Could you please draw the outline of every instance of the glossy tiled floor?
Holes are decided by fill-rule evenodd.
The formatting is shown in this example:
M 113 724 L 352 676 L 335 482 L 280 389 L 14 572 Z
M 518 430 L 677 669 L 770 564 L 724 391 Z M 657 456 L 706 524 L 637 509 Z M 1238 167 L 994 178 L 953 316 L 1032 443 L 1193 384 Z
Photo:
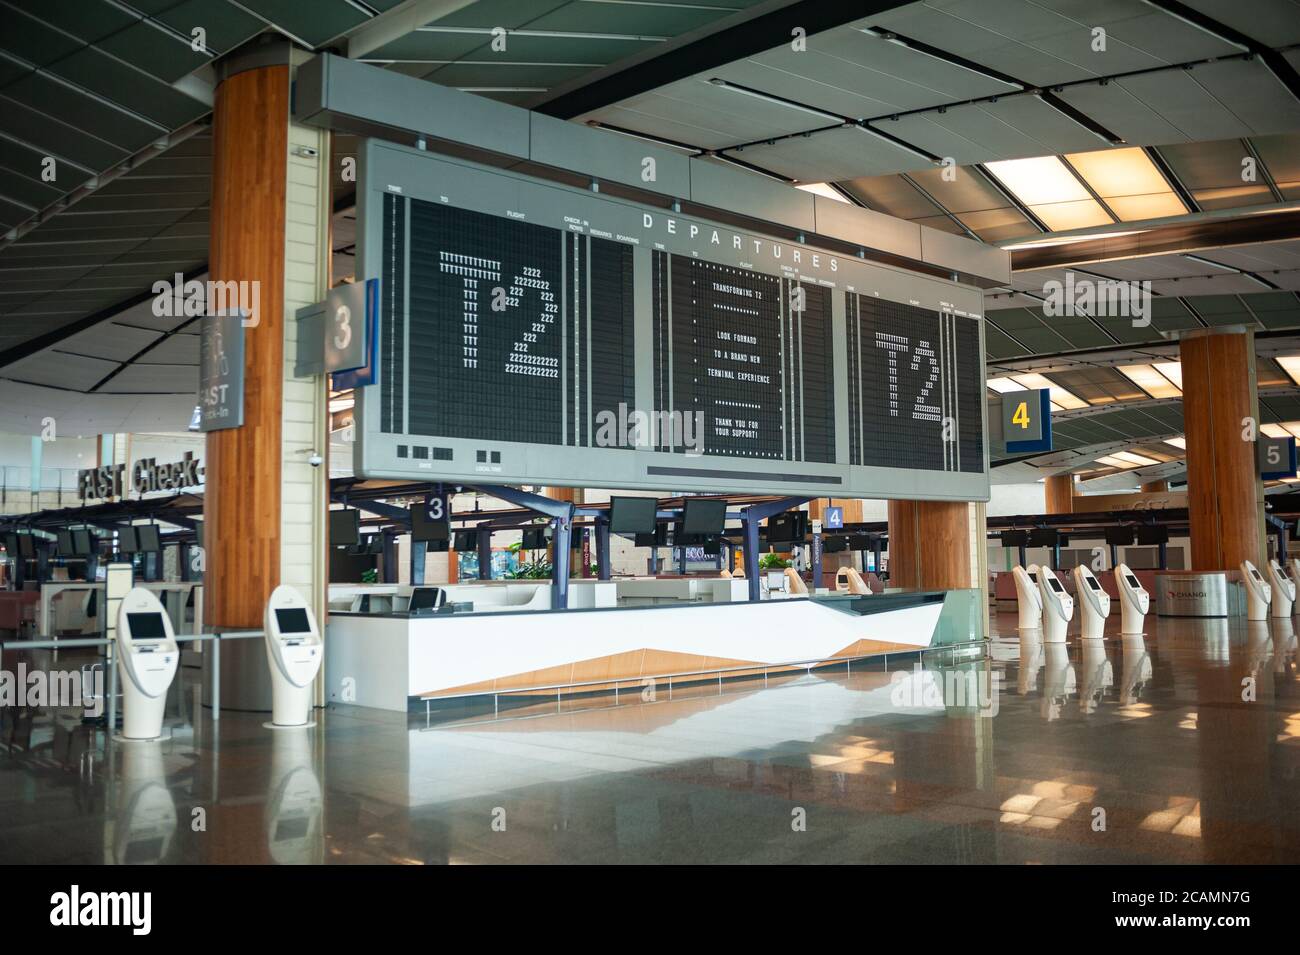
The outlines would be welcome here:
M 329 710 L 310 731 L 270 731 L 255 717 L 226 713 L 216 729 L 206 713 L 192 726 L 192 692 L 177 692 L 166 743 L 110 745 L 71 718 L 5 726 L 0 747 L 0 862 L 867 862 L 923 863 L 1300 862 L 1300 709 L 1295 637 L 1290 622 L 1149 621 L 1146 641 L 1113 637 L 1086 649 L 1074 635 L 1064 653 L 1015 637 L 1014 615 L 1001 615 L 990 664 L 976 664 L 986 696 L 958 698 L 972 667 L 912 669 L 912 662 L 893 661 L 907 676 L 896 684 L 882 668 L 829 671 L 756 685 L 709 686 L 612 707 L 605 700 L 545 705 L 509 719 L 412 727 L 373 711 Z

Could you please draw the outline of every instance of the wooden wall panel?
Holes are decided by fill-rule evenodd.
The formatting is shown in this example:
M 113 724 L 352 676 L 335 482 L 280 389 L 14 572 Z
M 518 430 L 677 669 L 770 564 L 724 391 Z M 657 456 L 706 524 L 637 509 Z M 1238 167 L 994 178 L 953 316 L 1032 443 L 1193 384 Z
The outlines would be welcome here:
M 224 80 L 217 89 L 214 108 L 210 270 L 212 280 L 255 281 L 260 283 L 258 324 L 245 329 L 245 398 L 243 427 L 209 433 L 206 452 L 205 525 L 206 562 L 205 593 L 207 619 L 212 626 L 261 628 L 264 603 L 280 578 L 281 526 L 281 446 L 284 345 L 283 319 L 289 94 L 289 67 L 277 66 L 244 71 Z
M 1074 482 L 1072 474 L 1065 474 L 1048 476 L 1045 480 L 1045 514 L 1068 514 L 1073 513 L 1074 505 Z
M 971 587 L 970 506 L 965 502 L 925 501 L 889 501 L 889 586 L 931 590 L 962 589 Z
M 1248 332 L 1198 335 L 1180 340 L 1184 395 L 1183 406 L 1187 445 L 1188 497 L 1192 570 L 1236 569 L 1242 560 L 1263 561 L 1263 491 L 1255 462 L 1256 444 L 1242 438 L 1247 419 L 1257 420 L 1253 335 Z

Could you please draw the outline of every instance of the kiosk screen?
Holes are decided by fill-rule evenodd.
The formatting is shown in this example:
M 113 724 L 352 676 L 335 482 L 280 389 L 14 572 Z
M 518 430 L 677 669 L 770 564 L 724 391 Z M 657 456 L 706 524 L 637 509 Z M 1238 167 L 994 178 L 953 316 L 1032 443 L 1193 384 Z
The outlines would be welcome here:
M 1137 590 L 1141 589 L 1140 583 L 1134 575 L 1130 574 L 1126 574 L 1125 579 L 1131 589 Z
M 429 587 L 418 587 L 413 589 L 408 606 L 408 611 L 413 612 L 436 609 L 439 605 L 439 599 L 442 593 L 439 588 Z
M 1096 578 L 1088 575 L 1085 579 L 1090 589 L 1101 592 L 1102 588 Z
M 1055 577 L 1051 578 L 1048 578 L 1049 587 L 1056 593 L 1063 593 L 1064 591 L 1063 587 L 1059 581 Z
M 127 619 L 133 640 L 162 640 L 167 638 L 164 620 L 162 614 L 157 612 L 133 613 L 127 612 Z
M 312 631 L 306 610 L 302 608 L 277 608 L 275 612 L 277 625 L 282 635 L 311 633 Z

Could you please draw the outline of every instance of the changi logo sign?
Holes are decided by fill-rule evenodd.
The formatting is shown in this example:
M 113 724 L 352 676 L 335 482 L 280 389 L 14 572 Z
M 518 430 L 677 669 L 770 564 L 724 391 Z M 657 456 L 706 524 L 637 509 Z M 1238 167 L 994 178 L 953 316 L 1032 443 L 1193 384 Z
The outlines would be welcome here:
M 132 468 L 130 489 L 126 485 L 126 463 L 80 470 L 78 474 L 78 494 L 82 501 L 123 497 L 131 490 L 141 495 L 151 492 L 195 487 L 202 484 L 205 469 L 192 453 L 187 451 L 180 462 L 159 465 L 154 458 L 139 459 Z

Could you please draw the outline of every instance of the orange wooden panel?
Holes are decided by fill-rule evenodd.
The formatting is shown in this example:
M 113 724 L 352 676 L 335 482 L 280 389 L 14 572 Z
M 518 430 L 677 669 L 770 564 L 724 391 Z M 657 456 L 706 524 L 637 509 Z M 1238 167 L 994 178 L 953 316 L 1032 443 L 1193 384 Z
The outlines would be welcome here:
M 1184 424 L 1187 443 L 1188 497 L 1192 570 L 1234 569 L 1245 559 L 1260 563 L 1263 552 L 1262 486 L 1256 470 L 1256 445 L 1242 437 L 1248 419 L 1257 419 L 1253 335 L 1246 333 L 1199 335 L 1180 341 L 1180 358 L 1183 366 Z
M 214 626 L 260 628 L 265 601 L 280 579 L 281 443 L 284 348 L 283 318 L 289 102 L 289 69 L 284 65 L 239 72 L 217 87 L 214 110 L 210 252 L 210 279 L 260 282 L 258 325 L 245 329 L 245 398 L 243 427 L 209 433 L 206 452 L 205 529 L 206 556 L 205 593 L 207 620 Z
M 890 500 L 889 505 L 889 586 L 933 590 L 968 588 L 971 581 L 968 504 L 964 502 Z
M 1073 514 L 1074 486 L 1073 474 L 1066 474 L 1048 476 L 1045 480 L 1045 514 Z

